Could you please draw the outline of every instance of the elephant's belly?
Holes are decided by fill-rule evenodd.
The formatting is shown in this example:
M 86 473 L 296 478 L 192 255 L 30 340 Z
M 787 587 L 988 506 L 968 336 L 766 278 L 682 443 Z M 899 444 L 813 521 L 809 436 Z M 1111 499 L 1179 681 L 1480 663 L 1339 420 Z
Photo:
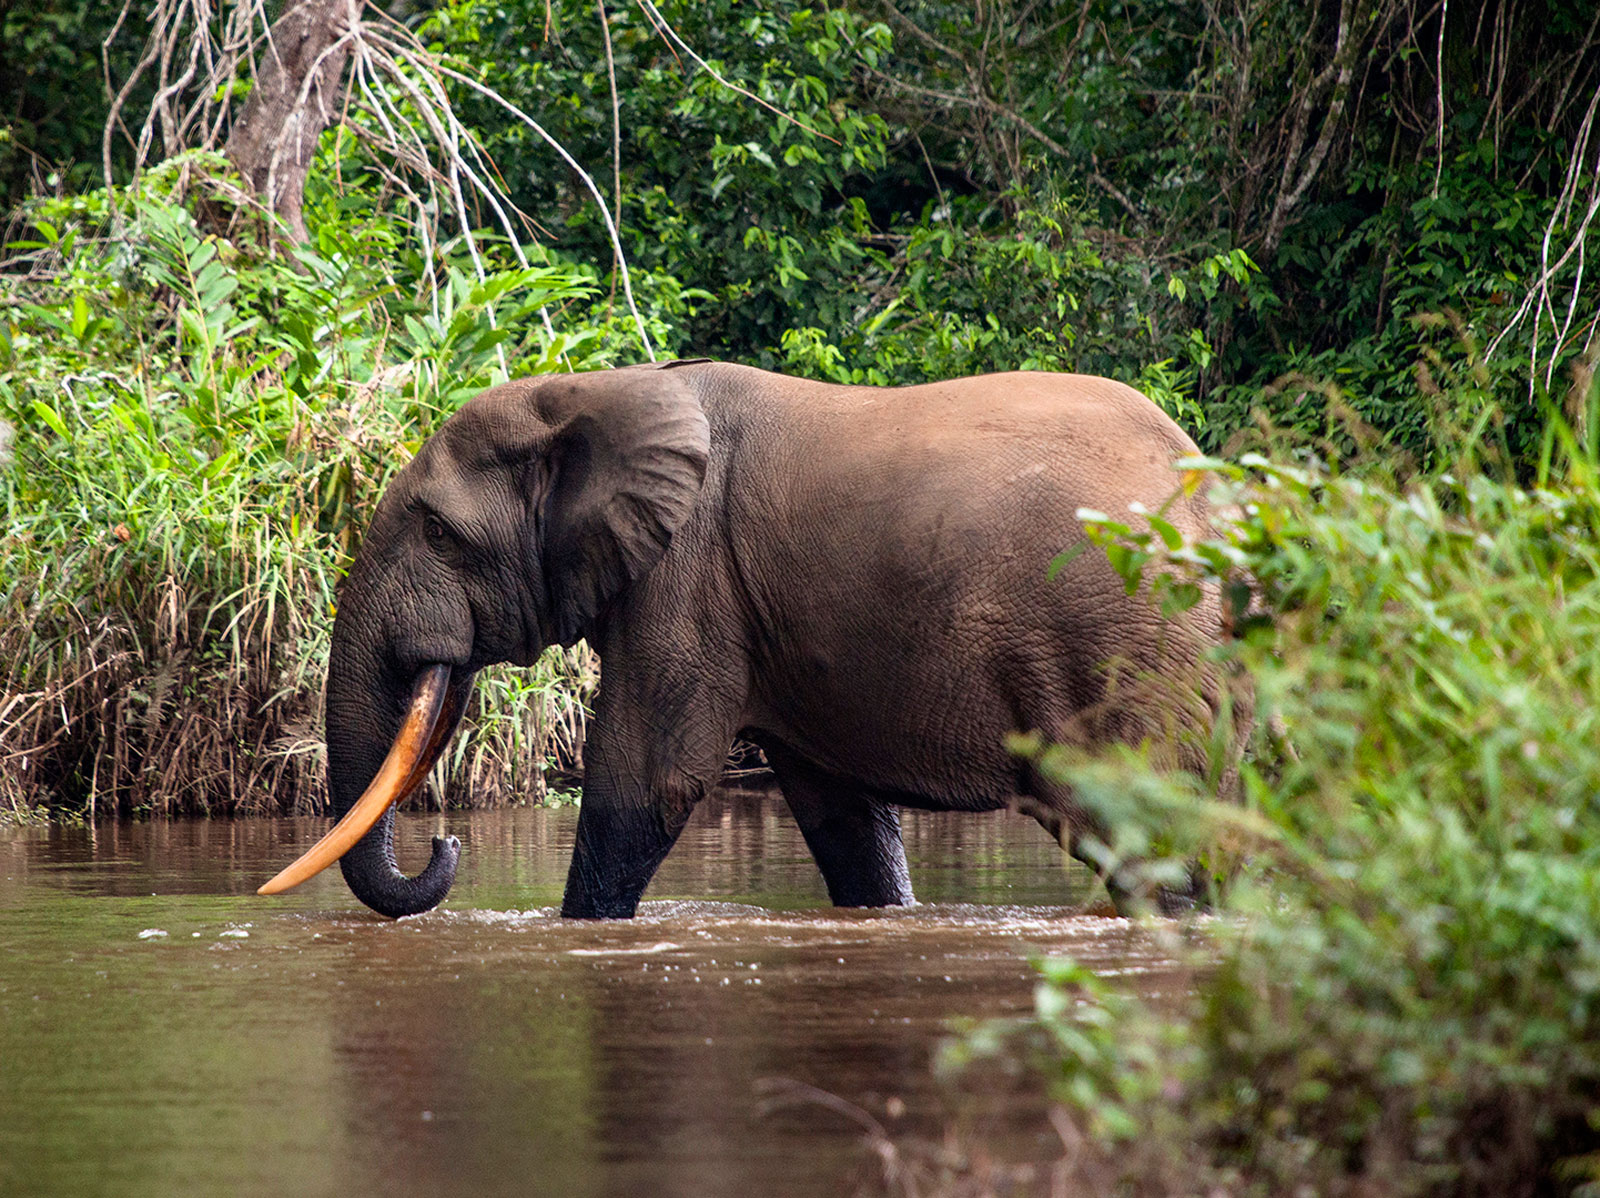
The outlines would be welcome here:
M 910 805 L 979 811 L 1004 806 L 1023 788 L 1024 766 L 1006 747 L 1009 733 L 1038 731 L 1051 739 L 1086 743 L 1141 739 L 1107 710 L 1107 662 L 1122 657 L 1140 674 L 1160 667 L 1165 629 L 1147 600 L 1129 597 L 1103 560 L 1081 555 L 1051 580 L 1043 552 L 1005 556 L 976 544 L 942 559 L 925 545 L 919 554 L 898 542 L 896 547 L 831 572 L 811 571 L 804 586 L 781 592 L 766 607 L 751 666 L 750 724 L 819 768 Z
M 976 703 L 970 694 L 960 703 L 935 702 L 940 688 L 927 686 L 886 692 L 862 685 L 847 692 L 820 687 L 808 694 L 785 696 L 777 702 L 758 703 L 751 712 L 746 734 L 757 743 L 773 739 L 818 769 L 844 779 L 899 805 L 939 810 L 987 811 L 1007 806 L 1017 789 L 1019 763 L 1005 750 L 1006 735 L 1011 729 L 999 703 Z

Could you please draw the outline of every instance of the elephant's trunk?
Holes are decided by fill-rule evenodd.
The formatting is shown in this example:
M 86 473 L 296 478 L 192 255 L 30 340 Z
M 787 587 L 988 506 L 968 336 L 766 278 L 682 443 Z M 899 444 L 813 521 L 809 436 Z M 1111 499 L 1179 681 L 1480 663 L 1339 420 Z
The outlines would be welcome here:
M 352 849 L 339 859 L 341 871 L 352 891 L 361 902 L 381 914 L 393 918 L 424 912 L 438 905 L 447 896 L 455 877 L 460 851 L 459 841 L 453 836 L 433 838 L 431 859 L 423 872 L 414 878 L 405 876 L 398 868 L 392 845 L 393 812 L 391 808 L 384 812 L 377 823 Z
M 260 894 L 278 893 L 302 882 L 337 859 L 351 891 L 365 904 L 385 916 L 396 917 L 427 911 L 445 899 L 454 879 L 460 848 L 456 837 L 434 838 L 431 860 L 420 876 L 408 878 L 398 869 L 393 846 L 393 807 L 421 785 L 454 731 L 471 684 L 470 673 L 455 678 L 447 665 L 435 664 L 420 669 L 413 684 L 410 703 L 384 756 L 384 726 L 397 722 L 383 717 L 383 692 L 372 685 L 376 674 L 350 667 L 350 651 L 337 634 L 328 678 L 327 730 L 330 798 L 339 822 L 320 842 L 261 889 Z

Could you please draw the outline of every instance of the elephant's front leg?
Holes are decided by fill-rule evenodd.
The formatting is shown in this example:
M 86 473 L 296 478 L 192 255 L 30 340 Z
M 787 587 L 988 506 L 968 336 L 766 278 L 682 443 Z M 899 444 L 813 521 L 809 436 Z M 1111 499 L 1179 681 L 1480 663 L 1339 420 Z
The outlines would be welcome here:
M 862 793 L 857 787 L 811 768 L 777 745 L 764 748 L 787 802 L 822 873 L 832 902 L 838 907 L 877 907 L 911 905 L 914 900 L 901 834 L 898 808 Z
M 687 791 L 670 798 L 659 794 L 601 786 L 586 781 L 562 908 L 562 917 L 586 919 L 631 918 L 648 883 L 678 838 L 704 788 L 693 794 Z
M 731 739 L 733 720 L 708 699 L 670 719 L 650 696 L 630 699 L 624 686 L 615 686 L 609 696 L 604 682 L 585 748 L 585 777 L 576 837 L 561 913 L 566 918 L 632 918 L 643 891 L 676 841 L 698 801 L 717 784 Z

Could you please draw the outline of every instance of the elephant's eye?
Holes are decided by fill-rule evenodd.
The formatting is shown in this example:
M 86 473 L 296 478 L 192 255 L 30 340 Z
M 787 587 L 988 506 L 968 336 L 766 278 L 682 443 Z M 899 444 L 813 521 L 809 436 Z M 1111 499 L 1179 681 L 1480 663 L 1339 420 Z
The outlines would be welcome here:
M 424 529 L 426 538 L 430 544 L 437 547 L 446 544 L 448 540 L 448 534 L 442 522 L 438 517 L 430 515 L 425 518 Z

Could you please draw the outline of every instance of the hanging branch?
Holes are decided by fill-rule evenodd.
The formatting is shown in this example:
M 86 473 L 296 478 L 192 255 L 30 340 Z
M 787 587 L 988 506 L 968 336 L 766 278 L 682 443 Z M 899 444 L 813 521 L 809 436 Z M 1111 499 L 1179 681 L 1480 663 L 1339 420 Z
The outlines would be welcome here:
M 241 0 L 220 14 L 211 0 L 153 0 L 145 51 L 115 93 L 102 139 L 102 164 L 108 188 L 113 185 L 112 149 L 119 136 L 132 146 L 136 178 L 151 159 L 157 130 L 165 158 L 187 149 L 224 150 L 255 193 L 254 202 L 277 218 L 292 241 L 307 239 L 301 209 L 305 180 L 322 131 L 337 124 L 369 151 L 370 166 L 413 212 L 424 249 L 431 255 L 443 241 L 441 221 L 456 229 L 480 279 L 487 277 L 476 228 L 479 205 L 489 210 L 521 267 L 531 266 L 522 244 L 537 224 L 509 198 L 483 142 L 457 117 L 444 81 L 459 83 L 486 97 L 534 131 L 581 179 L 600 208 L 629 310 L 644 354 L 653 362 L 655 353 L 633 295 L 628 264 L 610 208 L 589 175 L 552 135 L 493 89 L 438 61 L 408 28 L 360 0 L 293 0 L 275 23 L 269 19 L 265 0 Z M 153 75 L 156 93 L 135 135 L 122 119 L 131 94 Z M 132 0 L 127 1 L 102 49 L 109 84 L 109 42 L 126 26 Z M 255 81 L 245 105 L 235 108 L 236 82 L 243 76 Z M 549 313 L 540 308 L 546 334 L 556 337 Z M 436 307 L 438 283 L 428 274 Z M 620 195 L 620 166 L 613 175 Z
M 838 140 L 824 133 L 750 91 L 728 80 L 714 68 L 689 45 L 666 20 L 651 0 L 636 0 L 642 10 L 670 45 L 676 45 L 723 87 L 749 99 L 783 119 L 801 129 L 836 145 L 840 144 Z
M 1531 314 L 1534 322 L 1529 338 L 1530 398 L 1541 372 L 1547 391 L 1553 383 L 1554 371 L 1576 321 L 1586 265 L 1586 246 L 1590 229 L 1600 211 L 1600 147 L 1596 147 L 1592 166 L 1586 166 L 1594 136 L 1596 116 L 1600 108 L 1600 91 L 1594 93 L 1575 136 L 1562 189 L 1542 236 L 1540 272 L 1507 325 L 1491 340 L 1484 355 L 1491 358 L 1499 347 Z M 1572 260 L 1577 259 L 1565 305 L 1565 315 L 1558 318 L 1555 292 L 1560 277 Z M 1555 335 L 1541 366 L 1540 347 L 1542 329 L 1547 319 Z M 1592 349 L 1600 323 L 1591 316 L 1583 349 L 1585 356 Z M 1566 231 L 1566 241 L 1552 261 L 1553 248 L 1560 232 Z M 1582 216 L 1574 218 L 1585 185 L 1587 189 Z
M 1314 77 L 1301 96 L 1293 122 L 1288 153 L 1284 155 L 1278 188 L 1264 238 L 1265 250 L 1275 249 L 1285 229 L 1290 212 L 1296 207 L 1320 173 L 1330 151 L 1350 94 L 1355 64 L 1363 45 L 1359 30 L 1365 23 L 1365 5 L 1348 0 L 1341 0 L 1337 26 L 1335 49 L 1331 61 Z M 1310 119 L 1318 101 L 1331 85 L 1331 92 L 1317 140 L 1310 152 L 1302 159 L 1301 150 L 1305 143 Z
M 515 117 L 550 146 L 580 179 L 597 205 L 619 264 L 625 299 L 649 360 L 656 360 L 631 289 L 631 275 L 610 208 L 591 176 L 554 137 L 529 115 L 495 91 L 464 74 L 428 58 L 419 43 L 414 48 L 387 42 L 369 34 L 369 39 L 373 44 L 387 48 L 396 58 L 422 70 L 430 70 L 437 75 L 454 80 L 477 92 Z M 473 135 L 457 122 L 453 112 L 446 105 L 439 109 L 460 130 L 463 140 L 472 144 L 474 154 L 487 158 Z M 492 208 L 504 219 L 498 202 L 474 174 L 473 179 Z M 514 236 L 513 247 L 521 262 L 527 263 Z
M 622 213 L 622 196 L 620 172 L 621 142 L 621 126 L 620 103 L 608 16 L 604 0 L 596 0 L 597 12 L 605 51 L 612 120 L 612 152 L 614 217 L 620 224 Z
M 1444 51 L 1448 12 L 1448 0 L 1441 0 L 1440 23 L 1436 49 L 1436 106 L 1437 128 L 1435 172 L 1432 193 L 1434 199 L 1438 198 L 1445 156 L 1445 142 L 1446 104 L 1444 74 Z

